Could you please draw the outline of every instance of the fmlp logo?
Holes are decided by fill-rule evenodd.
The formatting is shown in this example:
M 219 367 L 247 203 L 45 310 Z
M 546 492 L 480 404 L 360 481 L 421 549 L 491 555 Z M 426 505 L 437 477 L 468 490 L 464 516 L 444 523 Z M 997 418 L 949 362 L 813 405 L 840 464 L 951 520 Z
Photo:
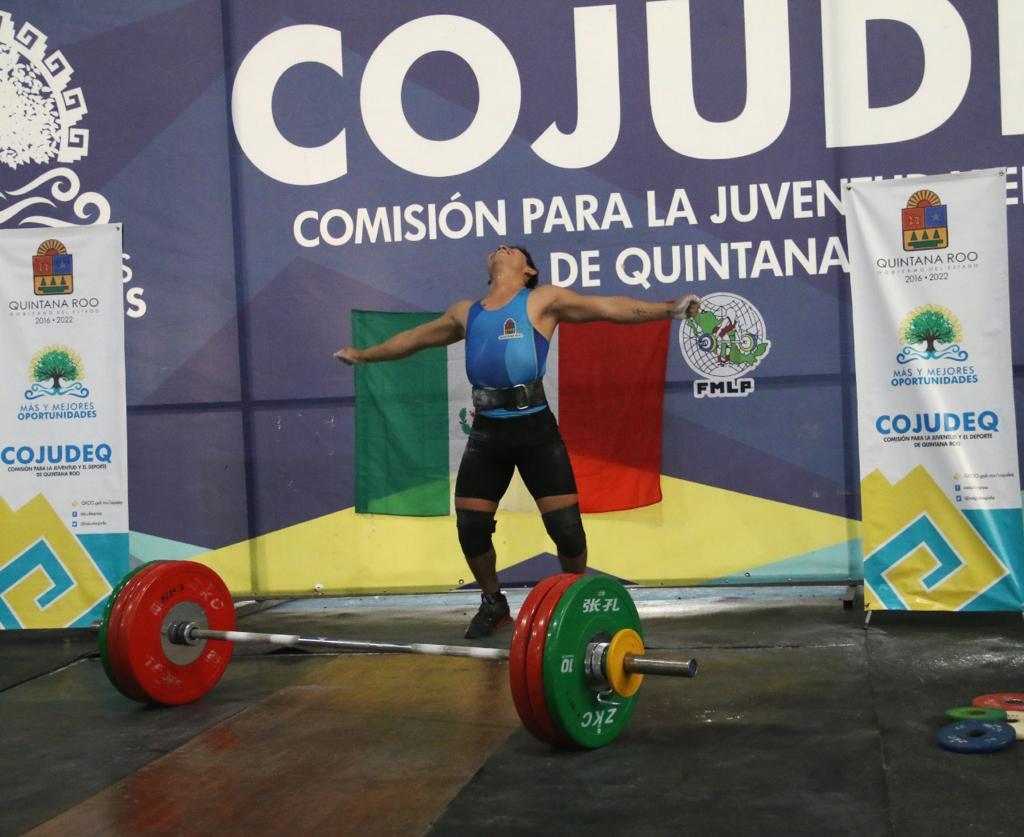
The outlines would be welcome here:
M 755 379 L 742 377 L 752 372 L 767 355 L 771 344 L 766 338 L 765 322 L 759 310 L 744 298 L 728 293 L 713 293 L 702 298 L 698 313 L 680 323 L 679 342 L 683 358 L 693 371 L 702 377 L 693 381 L 694 397 L 743 397 L 755 390 Z
M 74 289 L 73 274 L 73 258 L 63 243 L 55 239 L 50 239 L 41 244 L 32 260 L 34 292 L 38 296 L 65 295 L 72 294 Z
M 927 250 L 943 249 L 948 247 L 947 208 L 936 193 L 930 190 L 918 190 L 909 198 L 906 208 L 902 208 L 903 249 L 912 252 Z

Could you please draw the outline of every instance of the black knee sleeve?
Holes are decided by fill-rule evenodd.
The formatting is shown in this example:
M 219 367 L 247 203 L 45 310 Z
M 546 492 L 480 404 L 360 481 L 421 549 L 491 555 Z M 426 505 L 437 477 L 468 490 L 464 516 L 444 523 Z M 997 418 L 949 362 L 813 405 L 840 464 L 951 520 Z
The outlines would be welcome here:
M 492 535 L 496 527 L 496 523 L 493 512 L 456 508 L 456 516 L 457 528 L 460 545 L 466 558 L 476 558 L 492 550 Z
M 543 513 L 542 518 L 546 529 L 556 546 L 559 554 L 568 558 L 576 558 L 582 555 L 586 549 L 586 539 L 578 503 L 573 505 Z

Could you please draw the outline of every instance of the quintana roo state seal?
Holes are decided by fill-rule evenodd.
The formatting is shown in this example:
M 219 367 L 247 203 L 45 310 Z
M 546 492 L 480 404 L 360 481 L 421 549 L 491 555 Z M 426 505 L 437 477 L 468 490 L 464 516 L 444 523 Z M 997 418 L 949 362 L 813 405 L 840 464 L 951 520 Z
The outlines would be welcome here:
M 10 13 L 0 10 L 0 166 L 13 170 L 27 169 L 31 178 L 27 183 L 0 193 L 0 225 L 15 222 L 20 226 L 52 226 L 106 223 L 110 221 L 110 206 L 106 198 L 95 192 L 82 192 L 79 177 L 69 166 L 87 156 L 89 148 L 89 130 L 80 124 L 88 113 L 84 94 L 80 87 L 72 86 L 73 67 L 60 50 L 48 51 L 48 37 L 28 21 L 17 25 Z M 41 166 L 51 167 L 33 177 L 31 170 Z M 76 220 L 66 218 L 68 207 Z
M 764 319 L 759 310 L 746 299 L 730 293 L 713 293 L 702 298 L 698 313 L 680 323 L 679 336 L 680 350 L 685 361 L 700 378 L 694 381 L 694 394 L 696 398 L 745 396 L 754 391 L 754 379 L 748 377 L 767 355 L 771 346 Z

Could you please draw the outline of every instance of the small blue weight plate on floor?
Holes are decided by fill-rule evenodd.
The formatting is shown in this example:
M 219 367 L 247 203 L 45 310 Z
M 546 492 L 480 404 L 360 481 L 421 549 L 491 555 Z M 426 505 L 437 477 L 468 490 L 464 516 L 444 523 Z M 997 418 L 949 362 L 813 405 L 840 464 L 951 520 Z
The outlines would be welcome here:
M 1008 723 L 976 721 L 962 721 L 942 728 L 938 734 L 938 742 L 944 749 L 961 753 L 983 753 L 999 751 L 1009 746 L 1015 741 L 1016 735 L 1014 728 Z

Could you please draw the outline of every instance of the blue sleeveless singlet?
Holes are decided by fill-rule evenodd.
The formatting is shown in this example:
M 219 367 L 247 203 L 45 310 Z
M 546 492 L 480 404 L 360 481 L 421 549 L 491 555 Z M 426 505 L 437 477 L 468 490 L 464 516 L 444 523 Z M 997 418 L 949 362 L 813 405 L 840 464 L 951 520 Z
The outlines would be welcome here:
M 476 386 L 492 388 L 505 388 L 531 381 L 544 376 L 550 341 L 533 328 L 527 313 L 528 289 L 523 289 L 500 309 L 489 311 L 483 308 L 480 301 L 475 302 L 468 313 L 466 329 L 466 370 L 469 381 Z M 500 408 L 480 411 L 482 415 L 492 418 L 509 418 L 531 414 L 548 408 L 545 404 L 521 410 L 511 410 Z

